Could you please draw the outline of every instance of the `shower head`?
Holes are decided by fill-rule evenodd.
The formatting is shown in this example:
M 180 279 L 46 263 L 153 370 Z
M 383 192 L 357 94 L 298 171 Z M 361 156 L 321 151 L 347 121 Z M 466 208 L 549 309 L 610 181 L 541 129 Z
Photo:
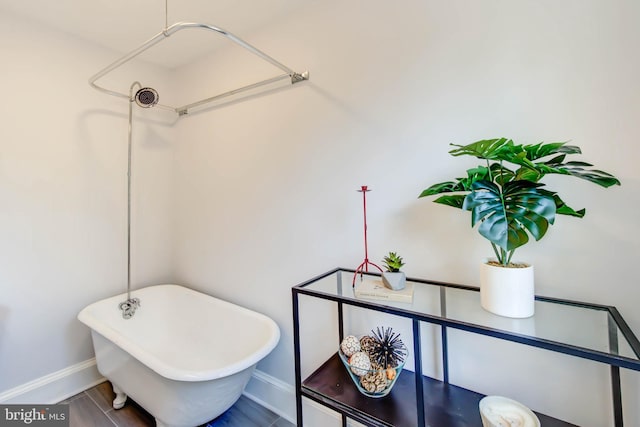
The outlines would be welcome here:
M 146 87 L 138 90 L 136 93 L 134 98 L 137 105 L 144 108 L 149 108 L 157 104 L 159 97 L 157 91 L 152 88 Z

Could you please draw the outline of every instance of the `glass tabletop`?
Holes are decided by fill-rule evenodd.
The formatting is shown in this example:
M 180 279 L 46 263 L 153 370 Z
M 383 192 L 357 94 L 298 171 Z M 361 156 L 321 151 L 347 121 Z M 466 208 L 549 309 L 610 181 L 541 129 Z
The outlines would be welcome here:
M 630 358 L 631 369 L 640 370 L 638 341 L 614 307 L 545 298 L 536 299 L 534 316 L 524 319 L 515 319 L 498 316 L 482 309 L 478 289 L 451 284 L 447 284 L 418 279 L 407 279 L 407 287 L 413 287 L 413 298 L 411 302 L 384 301 L 355 296 L 354 290 L 366 282 L 370 285 L 377 280 L 382 287 L 380 275 L 367 273 L 355 276 L 355 287 L 352 287 L 354 271 L 339 269 L 298 286 L 299 289 L 324 294 L 329 297 L 381 309 L 414 318 L 429 318 L 436 323 L 472 330 L 489 335 L 497 333 L 508 339 L 510 337 L 535 341 L 542 346 L 549 343 L 569 349 L 581 349 L 591 353 L 595 352 L 614 358 Z

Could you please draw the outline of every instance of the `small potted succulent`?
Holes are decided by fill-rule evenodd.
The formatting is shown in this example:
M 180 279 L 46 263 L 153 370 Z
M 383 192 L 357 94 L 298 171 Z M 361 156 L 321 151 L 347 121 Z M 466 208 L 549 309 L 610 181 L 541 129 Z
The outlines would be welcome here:
M 434 184 L 422 192 L 419 197 L 440 195 L 434 202 L 471 212 L 471 227 L 478 226 L 478 232 L 491 243 L 496 259 L 492 261 L 488 260 L 481 265 L 480 286 L 482 307 L 495 314 L 517 318 L 528 317 L 534 314 L 533 266 L 511 260 L 515 250 L 528 243 L 531 235 L 536 241 L 543 238 L 558 214 L 582 218 L 585 214 L 585 209 L 575 210 L 568 206 L 556 192 L 547 189 L 540 181 L 548 174 L 568 175 L 579 178 L 606 188 L 621 183 L 618 179 L 609 173 L 592 168 L 591 164 L 580 161 L 566 161 L 567 156 L 581 153 L 580 148 L 559 142 L 524 145 L 515 144 L 511 139 L 499 138 L 478 141 L 464 146 L 452 144 L 455 148 L 448 152 L 454 156 L 468 155 L 483 160 L 484 164 L 468 170 L 463 176 L 451 181 Z
M 382 273 L 382 280 L 384 285 L 390 289 L 395 290 L 401 290 L 405 288 L 406 280 L 406 274 L 400 270 L 405 264 L 401 256 L 394 252 L 389 252 L 389 254 L 383 258 L 382 262 L 387 271 Z

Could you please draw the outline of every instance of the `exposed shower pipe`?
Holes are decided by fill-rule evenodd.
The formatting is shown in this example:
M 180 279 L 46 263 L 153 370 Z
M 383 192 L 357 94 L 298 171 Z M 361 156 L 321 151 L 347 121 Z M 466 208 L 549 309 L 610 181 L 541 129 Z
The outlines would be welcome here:
M 142 87 L 140 83 L 136 81 L 130 87 L 129 95 L 128 118 L 128 134 L 127 179 L 127 300 L 131 299 L 130 291 L 131 289 L 131 200 L 132 164 L 132 130 L 133 98 L 133 89 L 136 85 L 141 88 Z
M 180 22 L 167 27 L 138 47 L 106 67 L 91 77 L 88 83 L 95 89 L 107 94 L 123 98 L 130 99 L 126 94 L 97 85 L 96 81 L 175 33 L 184 29 L 192 28 L 209 30 L 220 34 L 262 59 L 283 71 L 283 74 L 249 85 L 198 101 L 177 107 L 168 105 L 156 104 L 161 108 L 174 111 L 179 115 L 187 114 L 191 109 L 221 98 L 269 84 L 285 79 L 290 79 L 291 84 L 310 79 L 308 71 L 298 73 L 233 34 L 212 25 L 197 23 Z
M 140 305 L 140 300 L 137 298 L 131 298 L 131 202 L 132 162 L 132 126 L 133 106 L 134 100 L 141 108 L 148 108 L 156 105 L 159 99 L 158 94 L 154 89 L 147 87 L 143 87 L 137 80 L 131 84 L 129 91 L 128 129 L 127 186 L 127 299 L 121 303 L 119 305 L 123 318 L 128 319 L 134 315 L 136 310 Z M 140 88 L 134 96 L 133 89 L 137 86 Z

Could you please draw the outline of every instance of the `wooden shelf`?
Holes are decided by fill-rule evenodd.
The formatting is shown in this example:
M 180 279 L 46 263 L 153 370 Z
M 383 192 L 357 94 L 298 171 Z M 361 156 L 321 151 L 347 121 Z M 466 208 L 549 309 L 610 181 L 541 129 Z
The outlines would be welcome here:
M 390 394 L 383 398 L 372 398 L 364 396 L 358 391 L 336 353 L 321 366 L 302 383 L 302 395 L 324 403 L 328 406 L 350 417 L 373 426 L 415 427 L 417 423 L 416 416 L 417 409 L 415 387 L 415 375 L 412 371 L 403 370 Z M 484 395 L 428 377 L 423 376 L 425 416 L 427 426 L 466 427 L 476 426 L 483 427 L 477 405 Z M 543 427 L 566 427 L 575 425 L 536 412 Z

